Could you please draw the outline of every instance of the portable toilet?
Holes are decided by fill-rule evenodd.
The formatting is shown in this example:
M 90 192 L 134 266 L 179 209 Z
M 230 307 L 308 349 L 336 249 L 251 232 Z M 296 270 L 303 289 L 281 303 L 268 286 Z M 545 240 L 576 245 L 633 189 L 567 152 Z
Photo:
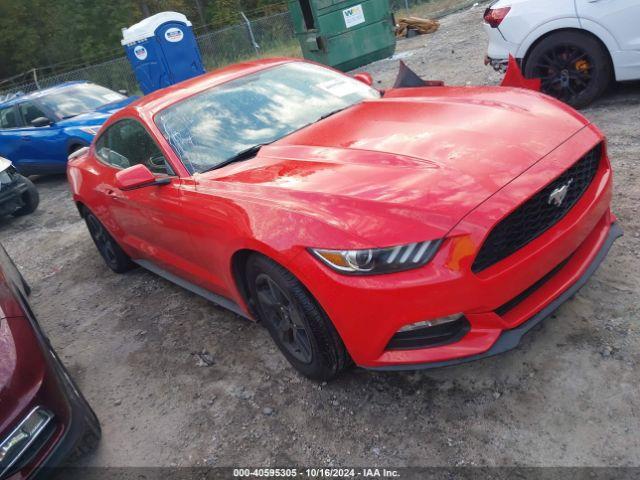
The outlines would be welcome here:
M 389 0 L 287 0 L 296 35 L 300 43 L 304 58 L 328 65 L 343 71 L 351 70 L 371 62 L 391 56 L 395 50 L 395 24 Z
M 122 29 L 122 37 L 121 44 L 125 47 L 126 53 L 142 91 L 146 94 L 159 89 L 199 75 L 205 72 L 196 39 L 192 29 L 192 24 L 184 15 L 176 12 L 161 12 L 145 19 L 130 27 Z

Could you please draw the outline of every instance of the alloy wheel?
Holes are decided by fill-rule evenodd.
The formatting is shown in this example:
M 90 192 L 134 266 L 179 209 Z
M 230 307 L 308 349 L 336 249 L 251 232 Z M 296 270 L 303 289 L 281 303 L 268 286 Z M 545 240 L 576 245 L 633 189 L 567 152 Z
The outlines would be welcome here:
M 269 275 L 262 273 L 256 277 L 256 289 L 257 301 L 274 329 L 278 338 L 287 352 L 299 361 L 308 364 L 313 360 L 313 355 L 309 333 L 302 318 L 302 314 L 290 297 Z
M 589 87 L 593 79 L 593 70 L 594 62 L 588 53 L 578 46 L 567 44 L 562 44 L 550 49 L 540 56 L 533 68 L 533 77 L 541 78 L 541 85 L 544 92 L 568 103 L 573 103 L 578 96 Z

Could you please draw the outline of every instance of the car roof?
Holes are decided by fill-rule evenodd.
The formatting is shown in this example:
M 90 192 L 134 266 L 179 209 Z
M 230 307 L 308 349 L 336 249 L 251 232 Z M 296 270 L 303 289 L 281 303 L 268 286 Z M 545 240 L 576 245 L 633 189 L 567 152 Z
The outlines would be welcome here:
M 87 81 L 79 80 L 81 81 L 72 81 L 66 82 L 50 87 L 32 92 L 27 94 L 21 95 L 16 96 L 4 102 L 0 102 L 0 108 L 20 103 L 24 101 L 39 98 L 54 92 L 61 91 L 71 86 L 80 84 L 91 83 Z
M 236 64 L 212 71 L 199 76 L 153 92 L 130 104 L 123 110 L 135 109 L 143 116 L 151 117 L 158 112 L 179 101 L 218 85 L 274 66 L 292 62 L 303 62 L 304 60 L 297 58 L 269 58 Z

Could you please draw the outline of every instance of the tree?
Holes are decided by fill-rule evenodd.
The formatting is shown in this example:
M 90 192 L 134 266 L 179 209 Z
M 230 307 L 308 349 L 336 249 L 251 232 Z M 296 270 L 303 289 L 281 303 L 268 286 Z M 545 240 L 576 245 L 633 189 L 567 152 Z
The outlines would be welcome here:
M 122 27 L 127 27 L 150 15 L 169 10 L 184 13 L 195 25 L 212 24 L 216 27 L 240 22 L 239 15 L 240 10 L 249 11 L 265 5 L 282 3 L 282 0 L 111 0 L 103 2 L 87 0 L 1 0 L 0 5 L 0 80 L 36 68 L 40 69 L 44 75 L 65 71 L 119 56 L 124 53 L 120 43 Z

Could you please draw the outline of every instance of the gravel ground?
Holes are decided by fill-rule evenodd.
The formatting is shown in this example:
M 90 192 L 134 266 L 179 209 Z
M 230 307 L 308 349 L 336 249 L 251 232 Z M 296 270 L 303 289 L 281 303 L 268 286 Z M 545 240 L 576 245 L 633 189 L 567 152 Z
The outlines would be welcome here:
M 616 175 L 613 206 L 627 234 L 615 244 L 603 265 L 578 295 L 527 336 L 519 348 L 501 356 L 462 366 L 416 373 L 373 373 L 355 368 L 330 384 L 316 384 L 297 375 L 279 354 L 265 330 L 140 269 L 124 275 L 113 274 L 102 262 L 77 214 L 63 176 L 36 179 L 42 197 L 41 208 L 31 216 L 2 221 L 0 239 L 33 287 L 32 305 L 52 341 L 101 419 L 104 435 L 98 451 L 82 460 L 84 466 L 187 466 L 346 465 L 429 466 L 485 465 L 640 466 L 640 350 L 638 316 L 640 293 L 640 186 L 636 169 L 640 155 L 640 85 L 621 86 L 583 113 L 605 130 Z M 486 41 L 480 23 L 483 5 L 444 18 L 438 33 L 399 42 L 397 55 L 426 78 L 442 79 L 451 84 L 496 84 L 500 77 L 482 64 Z M 380 61 L 367 68 L 382 87 L 390 86 L 397 69 L 397 60 Z

